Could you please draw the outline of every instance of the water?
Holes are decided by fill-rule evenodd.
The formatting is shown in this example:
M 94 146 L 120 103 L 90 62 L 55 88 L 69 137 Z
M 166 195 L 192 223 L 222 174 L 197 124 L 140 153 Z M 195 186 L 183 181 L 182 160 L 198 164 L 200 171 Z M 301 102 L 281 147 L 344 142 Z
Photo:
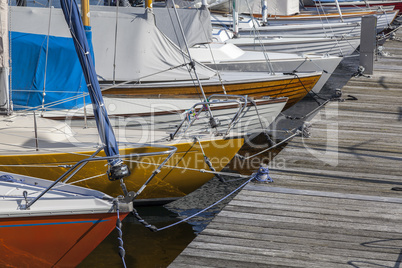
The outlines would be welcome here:
M 158 232 L 151 232 L 142 225 L 132 216 L 128 216 L 123 222 L 123 228 L 122 226 L 124 246 L 126 253 L 125 260 L 128 267 L 165 267 L 174 260 L 174 259 L 196 236 L 190 224 L 181 224 L 164 231 Z M 118 251 L 117 231 L 114 230 L 78 267 L 123 267 Z M 158 227 L 162 227 L 177 221 L 177 215 L 161 206 L 156 207 L 138 208 L 138 212 L 149 222 Z
M 123 222 L 123 236 L 127 267 L 167 267 L 177 256 L 208 224 L 213 218 L 234 196 L 234 195 L 218 205 L 193 218 L 187 223 L 182 223 L 171 228 L 159 232 L 153 233 L 137 222 L 133 216 L 128 216 Z M 242 184 L 244 180 L 226 178 L 228 183 L 223 183 L 216 177 L 195 192 L 181 199 L 164 206 L 148 207 L 138 207 L 139 214 L 148 222 L 159 228 L 169 225 L 191 215 L 212 204 L 216 201 L 224 197 Z M 315 98 L 308 97 L 283 113 L 289 116 L 301 118 L 315 109 L 326 99 L 334 96 L 335 90 L 343 87 L 357 69 L 358 63 L 358 57 L 344 59 L 324 87 L 319 96 Z M 117 231 L 113 231 L 78 267 L 123 267 L 118 252 Z M 250 160 L 245 164 L 238 160 L 233 160 L 224 170 L 246 174 L 250 174 L 256 171 L 260 164 L 275 161 L 275 157 L 280 151 L 282 147 L 280 147 L 257 157 L 257 161 Z M 276 121 L 274 128 L 280 131 L 272 132 L 270 137 L 278 141 L 289 135 L 286 130 L 299 128 L 307 118 L 300 120 L 294 120 L 281 116 Z M 244 155 L 250 155 L 258 152 L 267 147 L 270 143 L 264 135 L 257 135 L 250 144 L 243 147 L 239 154 Z

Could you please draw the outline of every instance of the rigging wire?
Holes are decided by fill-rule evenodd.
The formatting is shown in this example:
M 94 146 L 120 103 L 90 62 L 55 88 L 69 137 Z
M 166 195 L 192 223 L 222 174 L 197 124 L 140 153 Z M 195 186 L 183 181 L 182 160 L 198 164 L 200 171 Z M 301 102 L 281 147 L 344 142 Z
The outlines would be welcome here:
M 176 38 L 178 45 L 179 43 L 180 51 L 181 56 L 182 54 L 183 62 L 185 62 L 188 60 L 187 56 L 181 48 L 180 40 L 179 35 L 175 26 L 174 25 L 174 21 L 171 13 L 168 7 L 167 9 L 168 13 L 172 26 Z M 189 68 L 190 63 L 188 63 L 184 66 L 186 66 L 190 77 L 197 94 L 200 100 L 202 101 L 202 97 L 198 89 L 197 83 L 196 82 L 191 72 L 191 68 Z M 177 23 L 179 19 L 178 17 L 177 17 L 176 18 Z M 169 42 L 172 40 L 168 39 Z
M 250 5 L 249 0 L 246 0 L 247 7 L 249 11 L 250 15 L 252 19 L 252 27 L 254 36 L 256 36 L 262 49 L 263 54 L 268 68 L 269 69 L 271 74 L 275 75 L 275 71 L 269 58 L 268 52 L 263 43 L 261 35 L 258 29 L 257 28 L 257 21 L 254 16 Z M 235 1 L 240 1 L 238 0 L 232 0 Z
M 44 80 L 43 84 L 42 101 L 41 113 L 43 114 L 44 110 L 44 106 L 46 93 L 46 79 L 47 75 L 48 59 L 49 50 L 50 32 L 51 26 L 52 12 L 53 8 L 51 5 L 52 0 L 49 0 L 49 13 L 48 30 L 46 47 L 45 60 Z
M 209 49 L 210 54 L 211 56 L 213 64 L 214 62 L 216 73 L 217 74 L 220 84 L 221 82 L 222 89 L 224 94 L 227 94 L 225 86 L 222 79 L 220 71 L 218 70 L 216 61 L 210 44 L 208 41 L 207 46 Z M 204 24 L 201 24 L 202 29 L 202 33 L 203 33 L 205 38 L 208 39 L 209 35 L 207 32 L 207 31 L 204 26 Z M 205 9 L 207 9 L 206 5 L 205 7 L 204 5 Z M 201 16 L 201 13 L 199 13 L 199 16 Z
M 322 27 L 325 33 L 326 33 L 325 25 L 322 19 L 322 16 L 324 16 L 326 23 L 329 27 L 330 31 L 332 32 L 332 36 L 336 37 L 333 29 L 331 26 L 329 19 L 326 14 L 323 6 L 320 0 L 318 3 L 316 1 L 315 3 L 318 16 L 320 19 Z M 343 54 L 338 38 L 335 38 L 336 42 L 336 46 L 337 46 L 339 50 L 341 55 L 343 55 Z M 321 7 L 322 13 L 324 15 L 321 15 L 320 9 Z
M 174 0 L 170 0 L 172 1 L 174 11 L 177 18 L 178 23 L 186 48 L 190 62 L 191 69 L 192 69 L 197 80 L 198 84 L 199 87 L 203 96 L 204 101 L 207 102 L 208 102 L 208 100 L 203 89 L 202 85 L 195 67 L 195 61 L 192 59 L 186 39 L 181 22 L 177 11 L 175 2 Z M 210 108 L 209 105 L 206 105 L 208 112 L 210 116 L 211 122 L 215 122 L 214 117 Z
M 115 34 L 114 50 L 113 63 L 113 78 L 112 82 L 114 86 L 115 83 L 116 65 L 117 47 L 117 40 L 118 26 L 118 22 L 119 8 L 120 2 L 121 1 L 117 0 L 116 9 L 116 17 Z

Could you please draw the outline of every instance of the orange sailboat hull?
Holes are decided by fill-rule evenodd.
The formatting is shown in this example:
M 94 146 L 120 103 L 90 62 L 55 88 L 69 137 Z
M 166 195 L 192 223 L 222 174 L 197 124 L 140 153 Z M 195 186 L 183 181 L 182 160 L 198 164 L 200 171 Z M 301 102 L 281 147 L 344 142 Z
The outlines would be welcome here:
M 1 237 L 0 240 L 0 267 L 75 267 L 93 250 L 98 246 L 115 227 L 117 217 L 117 213 L 107 213 L 105 214 L 64 215 L 29 217 L 13 217 L 2 219 L 0 226 Z M 128 213 L 120 213 L 121 221 Z

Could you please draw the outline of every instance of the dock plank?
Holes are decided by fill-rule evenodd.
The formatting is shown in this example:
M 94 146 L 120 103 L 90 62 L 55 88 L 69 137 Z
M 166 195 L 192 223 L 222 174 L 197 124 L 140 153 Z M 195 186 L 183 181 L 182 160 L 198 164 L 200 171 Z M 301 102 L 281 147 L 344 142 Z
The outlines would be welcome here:
M 402 187 L 402 89 L 400 85 L 402 50 L 398 41 L 389 41 L 384 44 L 390 46 L 393 55 L 389 57 L 379 57 L 375 64 L 375 74 L 370 78 L 362 77 L 352 78 L 342 89 L 344 102 L 330 102 L 308 122 L 312 125 L 310 138 L 296 137 L 270 162 L 270 176 L 274 179 L 273 183 L 250 183 L 239 192 L 212 221 L 176 259 L 169 267 L 357 267 L 400 267 L 402 259 L 402 191 L 396 191 L 394 187 Z M 348 100 L 348 95 L 354 96 L 358 100 Z M 341 77 L 342 73 L 336 73 L 334 77 Z

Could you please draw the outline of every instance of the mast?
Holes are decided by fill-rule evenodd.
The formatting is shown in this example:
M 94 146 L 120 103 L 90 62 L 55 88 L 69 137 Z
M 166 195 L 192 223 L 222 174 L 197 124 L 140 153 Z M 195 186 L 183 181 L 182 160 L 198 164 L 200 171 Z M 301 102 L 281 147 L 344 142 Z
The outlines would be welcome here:
M 65 19 L 69 27 L 77 54 L 79 60 L 83 71 L 89 94 L 91 99 L 98 131 L 106 156 L 116 156 L 116 158 L 109 160 L 109 167 L 108 176 L 110 181 L 119 180 L 123 183 L 122 179 L 130 174 L 130 171 L 120 158 L 118 158 L 119 154 L 118 144 L 111 124 L 108 115 L 103 99 L 99 83 L 97 79 L 93 57 L 87 37 L 84 28 L 83 22 L 80 16 L 78 6 L 74 0 L 60 0 L 61 8 L 64 14 Z M 85 13 L 89 21 L 88 8 Z M 91 26 L 84 26 L 87 28 Z
M 145 0 L 146 9 L 151 10 L 152 8 L 152 2 L 153 4 L 152 0 Z
M 90 26 L 90 15 L 89 4 L 89 0 L 82 0 L 81 3 L 81 14 L 84 27 L 86 26 Z

